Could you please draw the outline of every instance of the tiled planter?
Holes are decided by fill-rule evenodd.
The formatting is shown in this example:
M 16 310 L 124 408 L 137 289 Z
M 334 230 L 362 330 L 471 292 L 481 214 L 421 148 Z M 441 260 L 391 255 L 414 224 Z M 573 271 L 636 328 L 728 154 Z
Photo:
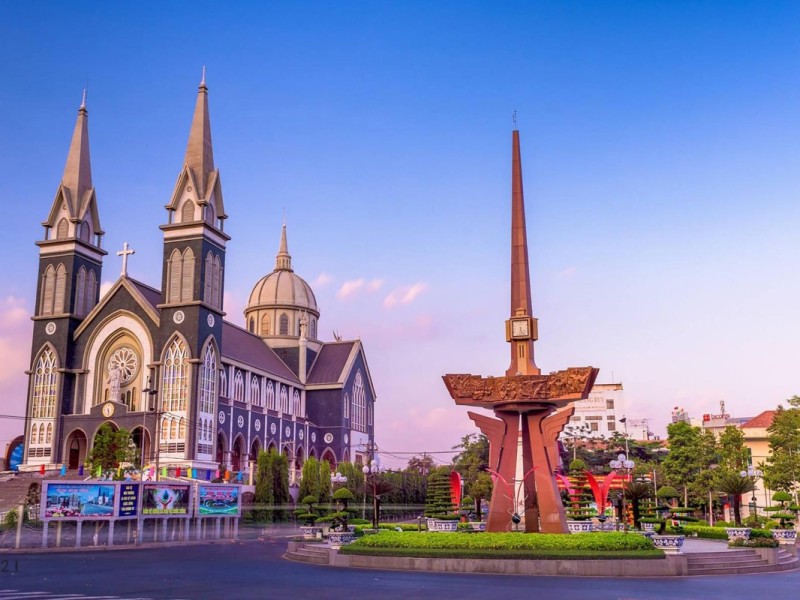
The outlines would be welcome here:
M 685 538 L 683 535 L 653 535 L 652 540 L 655 547 L 661 549 L 667 554 L 682 554 L 682 548 Z
M 777 540 L 780 545 L 793 545 L 796 543 L 797 531 L 793 529 L 772 529 L 772 534 L 773 538 Z
M 728 537 L 728 541 L 731 542 L 737 540 L 748 540 L 751 532 L 751 528 L 745 527 L 734 527 L 730 528 L 725 528 Z
M 593 531 L 593 525 L 591 520 L 581 520 L 567 519 L 567 526 L 570 533 L 585 533 Z
M 316 526 L 301 526 L 300 529 L 303 535 L 304 539 L 316 539 L 322 537 L 322 527 Z
M 353 542 L 355 538 L 354 533 L 350 532 L 331 531 L 328 535 L 328 540 L 332 547 L 339 547 L 342 545 L 348 544 Z
M 431 532 L 457 532 L 458 521 L 454 520 L 444 520 L 428 518 L 426 522 L 428 531 Z
M 486 524 L 485 520 L 480 522 L 469 522 L 467 523 L 469 530 L 474 531 L 485 531 L 486 529 Z
M 641 529 L 644 531 L 649 532 L 654 532 L 656 523 L 644 522 L 640 522 Z

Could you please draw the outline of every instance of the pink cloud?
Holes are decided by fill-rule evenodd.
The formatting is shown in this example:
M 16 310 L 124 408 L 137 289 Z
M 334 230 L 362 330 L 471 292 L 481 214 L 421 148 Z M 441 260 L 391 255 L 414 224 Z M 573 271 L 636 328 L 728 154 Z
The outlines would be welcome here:
M 423 292 L 427 289 L 427 284 L 423 282 L 418 282 L 411 285 L 397 288 L 388 294 L 384 299 L 384 307 L 388 308 L 392 308 L 398 304 L 410 304 Z
M 330 275 L 323 272 L 316 277 L 312 283 L 312 287 L 317 288 L 321 288 L 332 282 L 334 278 Z
M 353 295 L 357 292 L 364 286 L 365 282 L 363 278 L 358 278 L 360 279 L 346 281 L 343 283 L 336 295 L 340 299 L 345 299 Z

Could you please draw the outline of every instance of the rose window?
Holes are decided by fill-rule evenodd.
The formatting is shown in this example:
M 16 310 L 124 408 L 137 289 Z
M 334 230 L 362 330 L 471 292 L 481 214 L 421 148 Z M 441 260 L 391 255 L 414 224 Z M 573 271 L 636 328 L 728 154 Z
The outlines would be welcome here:
M 108 368 L 109 373 L 118 370 L 120 377 L 120 384 L 127 384 L 136 374 L 138 367 L 138 358 L 135 352 L 131 348 L 123 347 L 116 350 L 109 359 Z

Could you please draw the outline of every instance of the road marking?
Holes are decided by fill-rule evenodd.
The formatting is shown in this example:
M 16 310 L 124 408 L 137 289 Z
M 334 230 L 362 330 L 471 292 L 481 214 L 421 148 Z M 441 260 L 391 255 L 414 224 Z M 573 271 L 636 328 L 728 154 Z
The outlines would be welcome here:
M 15 590 L 0 590 L 0 600 L 153 600 L 149 598 L 126 598 L 115 595 L 105 595 L 99 596 L 69 593 L 62 593 L 38 591 L 26 592 Z

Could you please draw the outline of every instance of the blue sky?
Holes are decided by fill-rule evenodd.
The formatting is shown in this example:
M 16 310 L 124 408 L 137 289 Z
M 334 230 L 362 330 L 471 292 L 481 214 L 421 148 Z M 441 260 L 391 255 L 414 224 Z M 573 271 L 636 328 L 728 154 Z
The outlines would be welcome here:
M 503 326 L 508 304 L 511 113 L 516 109 L 521 133 L 535 314 L 541 319 L 536 361 L 544 371 L 589 364 L 601 368 L 600 382 L 623 381 L 629 417 L 651 419 L 651 428 L 662 434 L 673 405 L 685 406 L 693 415 L 716 411 L 721 399 L 736 416 L 755 415 L 800 391 L 796 365 L 800 321 L 796 317 L 800 208 L 800 7 L 796 3 L 694 2 L 517 2 L 179 3 L 6 2 L 0 5 L 0 189 L 9 222 L 0 243 L 6 259 L 0 268 L 0 386 L 5 414 L 22 414 L 37 260 L 36 241 L 61 176 L 82 90 L 88 81 L 92 166 L 107 250 L 133 245 L 130 276 L 158 286 L 161 264 L 160 223 L 181 165 L 201 67 L 207 66 L 215 160 L 220 169 L 229 217 L 225 310 L 237 324 L 252 285 L 273 266 L 284 211 L 295 270 L 314 286 L 322 313 L 320 332 L 363 338 L 379 396 L 377 412 L 378 443 L 393 453 L 447 450 L 473 426 L 448 397 L 439 376 L 450 371 L 500 375 L 509 361 Z M 0 440 L 16 435 L 20 421 L 0 420 Z M 103 275 L 109 283 L 119 271 L 118 258 L 108 256 Z

